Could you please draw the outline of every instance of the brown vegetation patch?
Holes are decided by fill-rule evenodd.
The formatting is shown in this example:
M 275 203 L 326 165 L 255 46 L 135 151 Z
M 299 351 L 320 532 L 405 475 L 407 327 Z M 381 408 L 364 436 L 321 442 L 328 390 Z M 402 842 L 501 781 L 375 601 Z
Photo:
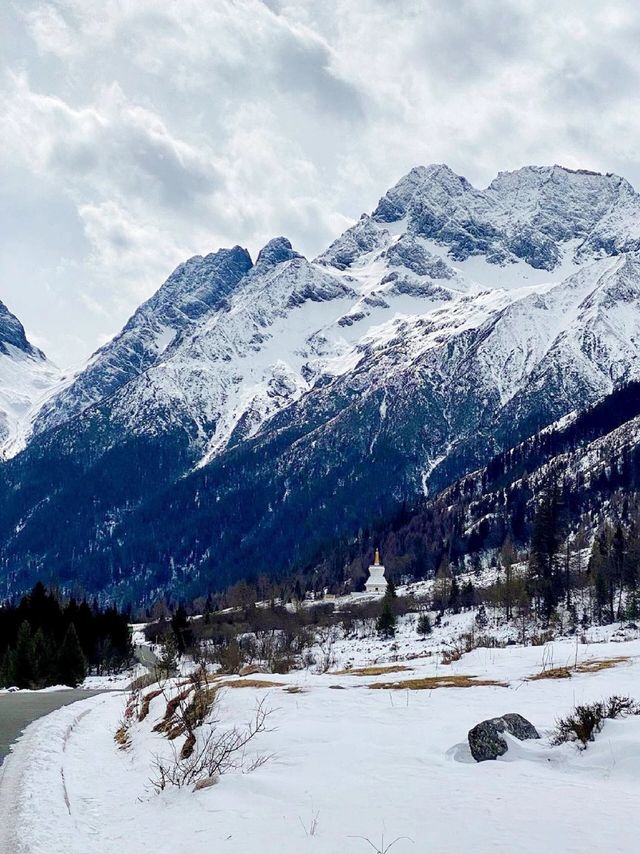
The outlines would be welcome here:
M 240 688 L 267 688 L 284 687 L 285 683 L 267 680 L 250 679 L 244 678 L 240 678 L 222 682 L 223 687 Z
M 582 662 L 576 666 L 572 667 L 567 666 L 548 669 L 529 677 L 527 681 L 536 681 L 546 679 L 560 679 L 569 678 L 575 673 L 594 673 L 617 666 L 617 665 L 629 660 L 629 656 L 619 656 L 606 659 L 599 659 Z
M 411 671 L 413 668 L 402 665 L 373 665 L 359 668 L 346 669 L 328 674 L 333 676 L 337 675 L 360 676 L 373 676 L 384 675 L 388 673 L 402 672 Z
M 118 745 L 119 749 L 123 750 L 127 750 L 131 746 L 131 742 L 128 727 L 123 724 L 119 726 L 114 735 L 114 740 Z
M 629 660 L 630 656 L 620 656 L 607 659 L 594 660 L 583 662 L 577 666 L 576 671 L 582 673 L 590 673 L 597 672 L 614 667 L 621 663 Z
M 475 676 L 461 675 L 453 675 L 449 676 L 442 676 L 426 677 L 394 682 L 372 683 L 368 687 L 372 689 L 407 690 L 427 690 L 441 688 L 463 688 L 483 686 L 508 687 L 508 683 L 487 679 L 479 679 Z
M 307 693 L 306 690 L 299 686 L 289 686 L 284 688 L 284 692 L 291 694 L 296 694 Z
M 174 715 L 180 704 L 189 694 L 192 689 L 191 687 L 184 690 L 172 698 L 168 701 L 163 719 L 158 723 L 157 723 L 153 729 L 154 732 L 168 732 L 175 728 L 175 723 L 173 720 Z
M 571 677 L 572 671 L 570 667 L 557 667 L 555 668 L 550 668 L 539 673 L 529 677 L 527 681 L 535 681 L 549 679 L 563 679 Z
M 149 710 L 150 702 L 162 693 L 162 689 L 158 689 L 148 693 L 144 696 L 142 702 L 138 715 L 138 720 L 142 721 L 148 716 Z

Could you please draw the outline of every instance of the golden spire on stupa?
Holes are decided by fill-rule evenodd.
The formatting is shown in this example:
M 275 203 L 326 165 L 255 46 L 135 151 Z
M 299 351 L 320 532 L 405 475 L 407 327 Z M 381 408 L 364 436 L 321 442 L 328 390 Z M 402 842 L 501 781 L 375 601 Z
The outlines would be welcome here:
M 379 549 L 377 548 L 375 549 L 374 560 L 374 564 L 375 566 L 379 566 L 381 565 L 380 554 Z

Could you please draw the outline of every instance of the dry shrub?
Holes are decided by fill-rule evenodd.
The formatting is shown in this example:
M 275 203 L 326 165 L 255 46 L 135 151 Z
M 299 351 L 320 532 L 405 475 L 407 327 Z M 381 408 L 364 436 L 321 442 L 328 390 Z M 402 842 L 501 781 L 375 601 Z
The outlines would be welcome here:
M 478 648 L 503 648 L 506 644 L 489 635 L 481 634 L 477 634 L 474 629 L 461 635 L 454 647 L 442 653 L 442 663 L 446 665 L 459 661 L 463 655 L 472 651 Z
M 247 773 L 259 767 L 271 757 L 264 755 L 259 755 L 249 762 L 246 755 L 246 747 L 257 735 L 269 731 L 267 724 L 271 711 L 266 708 L 265 702 L 261 701 L 257 706 L 253 718 L 243 727 L 237 726 L 224 730 L 219 729 L 220 720 L 215 718 L 199 729 L 199 735 L 190 732 L 180 752 L 172 743 L 173 756 L 169 758 L 156 757 L 154 762 L 155 776 L 151 781 L 156 791 L 162 791 L 168 786 L 201 788 L 209 785 L 221 775 L 230 771 L 239 770 Z
M 475 676 L 461 675 L 452 675 L 448 676 L 442 676 L 426 677 L 394 682 L 372 683 L 368 687 L 372 689 L 407 690 L 427 690 L 441 688 L 465 688 L 483 686 L 508 687 L 508 683 L 495 680 L 479 679 Z
M 599 733 L 607 719 L 623 718 L 632 715 L 640 715 L 640 704 L 628 697 L 612 696 L 605 700 L 589 704 L 576 706 L 573 712 L 566 717 L 558 720 L 551 738 L 551 744 L 558 745 L 569 742 L 578 742 L 579 749 L 586 749 L 588 743 L 595 740 L 595 735 Z

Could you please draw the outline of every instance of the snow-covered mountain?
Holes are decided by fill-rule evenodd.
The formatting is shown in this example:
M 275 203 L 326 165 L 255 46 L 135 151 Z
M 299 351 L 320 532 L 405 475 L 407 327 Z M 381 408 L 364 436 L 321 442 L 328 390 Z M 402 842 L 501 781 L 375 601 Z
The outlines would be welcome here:
M 62 459 L 84 478 L 94 501 L 89 529 L 79 539 L 133 543 L 137 536 L 126 525 L 153 527 L 158 512 L 180 514 L 179 547 L 169 539 L 155 546 L 154 565 L 171 558 L 190 572 L 241 573 L 254 564 L 266 541 L 287 532 L 280 542 L 287 564 L 301 556 L 311 541 L 344 534 L 403 499 L 434 491 L 571 411 L 582 409 L 640 373 L 640 197 L 623 178 L 555 167 L 530 167 L 500 175 L 483 191 L 442 165 L 415 168 L 314 261 L 303 258 L 284 237 L 270 241 L 253 262 L 240 247 L 188 260 L 132 318 L 115 340 L 98 351 L 73 382 L 45 402 L 35 422 L 31 447 L 2 472 L 14 490 L 37 467 Z M 31 547 L 29 529 L 35 523 L 30 501 L 13 497 L 11 555 Z M 75 512 L 65 484 L 47 478 L 38 502 L 54 491 L 63 518 Z M 122 473 L 129 466 L 126 498 L 103 482 Z M 147 545 L 111 561 L 138 562 Z M 90 546 L 73 541 L 74 562 Z M 169 522 L 155 539 L 176 535 Z M 233 527 L 246 509 L 245 532 Z M 192 517 L 205 514 L 205 535 Z M 212 549 L 217 542 L 219 561 L 213 569 Z M 108 474 L 105 460 L 117 460 Z
M 15 453 L 20 449 L 31 428 L 30 420 L 46 397 L 61 382 L 61 374 L 42 352 L 30 343 L 19 320 L 0 301 L 0 460 L 8 453 Z
M 36 432 L 54 427 L 113 394 L 162 358 L 168 348 L 210 312 L 221 307 L 227 297 L 252 265 L 247 251 L 237 246 L 229 250 L 223 249 L 206 257 L 196 256 L 179 266 L 157 292 L 134 313 L 121 332 L 110 342 L 95 353 L 84 370 L 71 383 L 43 405 L 34 426 Z

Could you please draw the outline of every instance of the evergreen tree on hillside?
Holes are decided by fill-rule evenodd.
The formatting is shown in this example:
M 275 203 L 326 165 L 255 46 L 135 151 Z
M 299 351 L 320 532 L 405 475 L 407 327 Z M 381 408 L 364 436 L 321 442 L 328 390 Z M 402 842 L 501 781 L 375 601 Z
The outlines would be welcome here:
M 179 606 L 171 620 L 171 626 L 175 637 L 178 653 L 182 655 L 192 643 L 192 633 L 184 606 Z
M 15 651 L 11 648 L 7 648 L 0 663 L 0 686 L 11 687 L 16 685 L 15 678 Z
M 13 669 L 13 680 L 15 685 L 20 688 L 32 688 L 35 682 L 34 655 L 32 634 L 30 625 L 27 621 L 23 621 L 20 626 L 17 637 Z
M 542 489 L 536 506 L 531 543 L 530 568 L 534 589 L 537 595 L 539 609 L 547 619 L 551 616 L 564 591 L 563 576 L 559 558 L 563 530 L 564 516 L 561 490 L 558 480 L 554 478 Z
M 428 635 L 432 633 L 432 627 L 429 615 L 426 611 L 419 616 L 417 624 L 417 633 L 423 637 Z
M 396 616 L 393 607 L 393 600 L 395 596 L 395 591 L 389 592 L 389 588 L 382 599 L 382 609 L 376 624 L 376 631 L 383 637 L 390 638 L 395 636 L 396 622 Z
M 46 686 L 51 672 L 54 666 L 54 658 L 51 643 L 47 641 L 43 632 L 42 628 L 38 628 L 34 636 L 33 643 L 33 659 L 34 681 L 39 688 Z
M 73 687 L 75 687 L 83 681 L 86 676 L 86 661 L 80 645 L 75 627 L 72 622 L 68 628 L 63 641 L 58 657 L 58 673 L 61 683 Z

